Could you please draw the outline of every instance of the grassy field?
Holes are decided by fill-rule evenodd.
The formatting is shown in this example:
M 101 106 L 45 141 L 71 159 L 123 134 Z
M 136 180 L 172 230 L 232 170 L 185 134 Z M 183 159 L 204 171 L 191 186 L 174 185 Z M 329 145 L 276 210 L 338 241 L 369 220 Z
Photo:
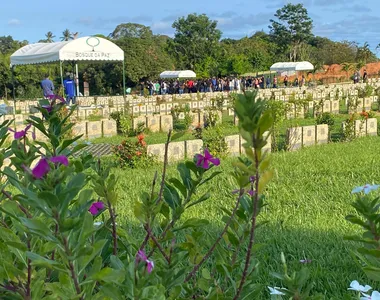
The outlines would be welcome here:
M 284 252 L 288 260 L 290 269 L 301 269 L 299 260 L 305 258 L 313 260 L 309 265 L 315 285 L 314 291 L 325 294 L 327 299 L 352 299 L 353 294 L 347 291 L 350 282 L 355 279 L 379 289 L 375 283 L 369 281 L 353 261 L 349 254 L 350 249 L 354 249 L 354 244 L 343 240 L 344 235 L 353 233 L 359 229 L 345 221 L 345 216 L 353 211 L 350 205 L 354 198 L 350 193 L 353 188 L 366 183 L 379 182 L 380 172 L 380 160 L 379 155 L 380 141 L 379 137 L 367 137 L 348 143 L 335 143 L 303 149 L 292 153 L 280 152 L 272 155 L 276 175 L 273 181 L 269 184 L 267 192 L 267 205 L 259 220 L 269 222 L 258 230 L 257 242 L 267 245 L 255 256 L 261 263 L 259 282 L 265 285 L 281 287 L 281 283 L 269 275 L 269 271 L 282 271 L 280 261 L 280 252 Z M 118 177 L 121 197 L 118 207 L 119 218 L 128 226 L 136 230 L 137 221 L 133 216 L 133 204 L 143 191 L 149 191 L 154 172 L 162 170 L 158 164 L 148 169 L 124 170 L 114 169 Z M 195 217 L 209 219 L 212 225 L 207 231 L 219 231 L 222 224 L 220 207 L 231 208 L 234 200 L 230 193 L 235 187 L 229 175 L 233 159 L 223 160 L 220 167 L 224 172 L 207 187 L 214 196 L 208 201 L 187 213 L 186 218 Z M 170 166 L 167 176 L 176 176 L 175 166 Z M 260 299 L 268 299 L 269 295 L 266 291 Z M 137 230 L 135 234 L 140 235 L 141 231 Z

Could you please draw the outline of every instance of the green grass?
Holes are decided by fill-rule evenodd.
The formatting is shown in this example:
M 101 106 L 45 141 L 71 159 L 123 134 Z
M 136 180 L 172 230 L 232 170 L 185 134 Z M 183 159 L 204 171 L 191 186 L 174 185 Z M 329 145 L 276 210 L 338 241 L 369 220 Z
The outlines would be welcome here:
M 280 286 L 282 284 L 268 274 L 272 271 L 282 271 L 280 262 L 280 252 L 285 252 L 291 270 L 301 268 L 299 260 L 305 258 L 313 260 L 309 265 L 315 285 L 313 291 L 325 294 L 327 299 L 350 299 L 353 294 L 347 291 L 350 282 L 355 279 L 379 289 L 379 286 L 369 281 L 355 264 L 350 256 L 349 252 L 356 244 L 343 240 L 343 236 L 358 232 L 359 228 L 353 226 L 345 220 L 345 216 L 354 211 L 349 204 L 354 201 L 350 192 L 354 187 L 367 183 L 378 182 L 380 175 L 380 160 L 378 154 L 380 139 L 376 137 L 367 137 L 348 143 L 335 143 L 303 149 L 297 152 L 280 152 L 272 155 L 276 176 L 267 188 L 267 205 L 258 220 L 269 222 L 258 229 L 256 242 L 265 244 L 264 248 L 257 253 L 256 257 L 261 265 L 258 282 L 266 286 Z M 231 208 L 235 199 L 230 194 L 235 187 L 229 173 L 232 169 L 231 164 L 235 159 L 223 160 L 220 169 L 224 172 L 205 188 L 214 196 L 206 202 L 189 210 L 184 218 L 198 217 L 208 219 L 212 226 L 204 228 L 205 232 L 220 232 L 222 224 L 220 207 Z M 133 204 L 142 192 L 150 190 L 150 185 L 155 172 L 161 170 L 161 166 L 155 165 L 148 169 L 123 170 L 114 169 L 119 179 L 119 187 L 122 195 L 118 207 L 119 218 L 135 230 L 138 223 L 133 215 Z M 168 177 L 177 176 L 175 165 L 168 167 Z M 270 295 L 265 291 L 260 299 L 268 299 Z M 137 237 L 142 231 L 134 231 Z

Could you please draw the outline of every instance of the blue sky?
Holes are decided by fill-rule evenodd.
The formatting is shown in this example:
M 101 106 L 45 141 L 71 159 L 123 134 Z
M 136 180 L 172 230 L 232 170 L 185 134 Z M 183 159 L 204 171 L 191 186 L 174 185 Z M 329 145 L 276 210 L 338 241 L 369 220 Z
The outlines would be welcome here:
M 56 36 L 56 41 L 61 36 L 61 32 L 67 28 L 74 32 L 79 32 L 81 36 L 100 34 L 108 35 L 120 23 L 134 22 L 150 26 L 155 33 L 173 35 L 172 23 L 177 18 L 194 12 L 205 13 L 211 18 L 218 21 L 218 26 L 223 32 L 223 37 L 237 38 L 248 36 L 258 30 L 268 31 L 269 20 L 273 17 L 276 10 L 288 2 L 295 3 L 303 3 L 307 9 L 314 22 L 313 34 L 328 37 L 334 40 L 353 40 L 363 44 L 366 40 L 373 50 L 380 42 L 380 0 L 306 0 L 291 1 L 277 0 L 268 1 L 236 0 L 192 0 L 188 1 L 168 0 L 161 1 L 151 0 L 138 1 L 128 0 L 82 0 L 74 1 L 16 0 L 10 1 L 2 0 L 0 6 L 3 13 L 0 22 L 0 35 L 12 35 L 15 39 L 35 42 L 43 38 L 46 31 L 52 31 Z

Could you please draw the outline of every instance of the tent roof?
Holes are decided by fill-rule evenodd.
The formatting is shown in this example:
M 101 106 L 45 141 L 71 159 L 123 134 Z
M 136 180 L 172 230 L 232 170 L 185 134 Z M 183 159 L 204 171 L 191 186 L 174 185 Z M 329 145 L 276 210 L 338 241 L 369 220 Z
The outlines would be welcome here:
M 305 61 L 301 62 L 280 62 L 273 64 L 270 68 L 271 71 L 303 71 L 314 70 L 314 66 L 309 62 Z
M 196 76 L 195 72 L 194 72 L 190 70 L 182 70 L 180 71 L 165 71 L 160 74 L 160 78 L 195 78 Z
M 11 66 L 20 65 L 37 64 L 54 62 L 59 61 L 124 61 L 124 51 L 112 42 L 102 38 L 94 37 L 83 37 L 71 41 L 48 43 L 39 43 L 27 45 L 21 48 L 11 55 Z

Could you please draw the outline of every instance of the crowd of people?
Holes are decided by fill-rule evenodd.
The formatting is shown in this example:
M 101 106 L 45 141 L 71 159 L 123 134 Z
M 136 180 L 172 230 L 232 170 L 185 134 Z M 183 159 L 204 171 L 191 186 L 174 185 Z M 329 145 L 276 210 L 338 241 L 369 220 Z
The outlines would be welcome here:
M 140 95 L 147 93 L 150 95 L 156 95 L 175 94 L 212 92 L 239 91 L 243 88 L 247 89 L 250 88 L 258 89 L 273 88 L 277 88 L 279 84 L 279 80 L 277 76 L 263 76 L 251 77 L 231 77 L 219 78 L 213 77 L 209 79 L 191 79 L 183 80 L 175 79 L 152 81 L 144 81 L 139 83 L 138 90 L 140 91 Z M 294 81 L 290 83 L 288 76 L 285 75 L 282 82 L 285 87 L 292 86 L 297 87 L 301 87 L 306 84 L 306 80 L 303 74 L 299 80 L 297 76 Z

